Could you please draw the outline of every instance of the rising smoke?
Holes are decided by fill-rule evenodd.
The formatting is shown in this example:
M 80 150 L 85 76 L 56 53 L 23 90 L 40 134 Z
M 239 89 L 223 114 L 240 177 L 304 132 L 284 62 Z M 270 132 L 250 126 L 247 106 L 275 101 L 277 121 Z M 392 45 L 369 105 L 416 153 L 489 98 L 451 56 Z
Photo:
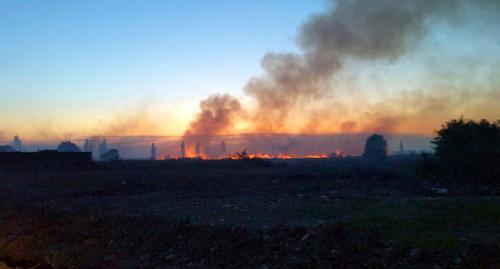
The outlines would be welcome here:
M 218 94 L 201 101 L 200 106 L 201 111 L 196 120 L 192 122 L 189 129 L 185 134 L 183 143 L 184 151 L 188 150 L 188 155 L 192 155 L 189 151 L 189 146 L 184 146 L 184 142 L 188 145 L 196 143 L 194 156 L 201 156 L 202 152 L 208 156 L 213 158 L 222 157 L 226 152 L 225 142 L 214 140 L 214 137 L 229 134 L 234 128 L 236 121 L 245 117 L 245 113 L 240 102 L 235 98 L 227 94 L 222 95 Z M 215 145 L 215 143 L 220 143 L 220 145 Z
M 302 54 L 292 54 L 269 53 L 262 58 L 261 65 L 265 72 L 262 76 L 251 78 L 244 87 L 244 91 L 256 106 L 247 112 L 250 123 L 249 131 L 263 133 L 286 132 L 290 122 L 295 117 L 301 117 L 305 127 L 317 124 L 318 117 L 311 118 L 315 113 L 307 113 L 305 109 L 326 98 L 333 90 L 331 82 L 349 60 L 393 62 L 412 51 L 435 25 L 442 22 L 455 25 L 460 25 L 468 8 L 495 9 L 500 11 L 498 1 L 476 0 L 418 0 L 413 1 L 399 0 L 340 0 L 331 2 L 327 11 L 311 18 L 301 28 L 298 41 Z M 235 122 L 243 112 L 243 108 L 238 100 L 228 95 L 216 95 L 202 101 L 200 106 L 202 110 L 186 134 L 205 135 L 215 135 L 234 131 Z M 393 110 L 374 108 L 374 112 L 366 113 L 363 123 L 348 119 L 342 119 L 342 115 L 329 115 L 340 118 L 337 125 L 325 129 L 350 132 L 357 131 L 396 131 L 401 123 L 408 115 L 389 115 Z M 417 104 L 416 108 L 427 109 L 428 105 Z M 422 98 L 417 92 L 410 97 Z
M 227 94 L 222 95 L 214 95 L 200 102 L 200 107 L 201 111 L 198 116 L 196 121 L 192 122 L 189 129 L 185 135 L 188 136 L 211 136 L 220 135 L 230 131 L 236 119 L 240 118 L 244 115 L 242 107 L 239 101 L 235 98 Z

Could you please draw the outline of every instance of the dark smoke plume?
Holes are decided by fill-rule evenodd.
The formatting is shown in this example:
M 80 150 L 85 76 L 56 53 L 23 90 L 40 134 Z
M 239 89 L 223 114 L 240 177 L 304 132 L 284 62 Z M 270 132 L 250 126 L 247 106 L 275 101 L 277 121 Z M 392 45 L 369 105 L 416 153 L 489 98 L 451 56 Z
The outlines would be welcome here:
M 185 134 L 185 136 L 211 136 L 220 135 L 231 130 L 235 119 L 242 116 L 243 110 L 239 101 L 233 97 L 227 94 L 222 95 L 213 95 L 202 101 L 201 100 L 200 107 L 201 111 L 198 115 L 196 120 L 190 124 L 190 129 Z
M 289 54 L 269 53 L 262 58 L 261 65 L 265 72 L 263 76 L 251 78 L 244 88 L 244 92 L 255 102 L 256 109 L 250 116 L 253 132 L 281 132 L 286 129 L 288 119 L 296 117 L 306 118 L 305 104 L 311 105 L 316 101 L 327 97 L 332 90 L 331 81 L 335 74 L 342 69 L 348 60 L 369 61 L 395 61 L 412 50 L 426 35 L 433 25 L 442 22 L 456 24 L 460 22 L 463 13 L 469 8 L 500 8 L 498 1 L 474 0 L 340 0 L 331 2 L 329 9 L 322 14 L 313 17 L 302 26 L 299 36 L 299 43 L 303 54 Z M 226 95 L 211 97 L 201 103 L 202 112 L 193 124 L 187 134 L 214 135 L 229 131 L 237 114 L 241 113 L 242 109 L 238 101 Z M 376 130 L 385 129 L 394 130 L 399 121 L 396 117 L 384 116 L 369 120 L 370 124 L 363 128 L 353 121 L 345 122 L 340 118 L 338 129 L 347 131 L 358 130 Z

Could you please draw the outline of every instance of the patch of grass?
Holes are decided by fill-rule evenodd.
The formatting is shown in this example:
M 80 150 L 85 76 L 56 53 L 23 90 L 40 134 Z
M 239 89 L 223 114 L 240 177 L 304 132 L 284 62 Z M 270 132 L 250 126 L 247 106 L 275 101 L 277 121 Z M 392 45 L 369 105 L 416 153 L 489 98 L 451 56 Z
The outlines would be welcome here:
M 490 197 L 475 198 L 471 197 L 466 199 L 452 198 L 428 198 L 394 199 L 379 198 L 373 199 L 350 198 L 338 202 L 326 203 L 314 203 L 304 204 L 300 202 L 292 205 L 284 214 L 295 214 L 300 215 L 305 219 L 321 219 L 327 221 L 342 221 L 351 226 L 362 230 L 371 231 L 381 235 L 386 239 L 395 241 L 403 245 L 432 249 L 456 249 L 471 243 L 492 243 L 500 238 L 500 198 Z

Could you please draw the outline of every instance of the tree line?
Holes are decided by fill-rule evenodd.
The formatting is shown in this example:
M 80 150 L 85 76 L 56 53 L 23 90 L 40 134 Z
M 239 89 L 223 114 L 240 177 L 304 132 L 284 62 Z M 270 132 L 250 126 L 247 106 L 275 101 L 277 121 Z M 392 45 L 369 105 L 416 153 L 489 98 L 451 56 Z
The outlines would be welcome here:
M 433 144 L 434 154 L 429 154 L 423 153 L 418 166 L 418 173 L 424 176 L 439 176 L 451 181 L 458 181 L 469 180 L 475 182 L 487 184 L 500 184 L 500 121 L 493 122 L 483 119 L 479 121 L 469 120 L 462 117 L 447 122 L 442 125 L 440 129 L 436 131 L 436 135 L 431 142 Z M 387 153 L 387 142 L 383 136 L 379 134 L 374 134 L 367 138 L 363 155 L 364 158 L 374 161 L 382 161 L 386 159 Z

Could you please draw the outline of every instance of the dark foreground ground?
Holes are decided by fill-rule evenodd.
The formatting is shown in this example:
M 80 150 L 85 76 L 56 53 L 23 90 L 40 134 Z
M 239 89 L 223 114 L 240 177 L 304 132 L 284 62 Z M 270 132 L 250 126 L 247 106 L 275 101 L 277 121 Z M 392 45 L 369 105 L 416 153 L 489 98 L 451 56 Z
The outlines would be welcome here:
M 150 162 L 127 162 L 99 165 L 85 169 L 67 169 L 55 171 L 0 171 L 0 268 L 293 268 L 500 268 L 500 198 L 496 189 L 479 186 L 441 186 L 435 178 L 420 178 L 415 175 L 415 159 L 409 158 L 392 158 L 382 166 L 367 164 L 358 159 L 343 159 L 268 161 L 229 160 L 217 161 L 185 160 Z M 440 194 L 430 189 L 446 187 L 449 192 Z

